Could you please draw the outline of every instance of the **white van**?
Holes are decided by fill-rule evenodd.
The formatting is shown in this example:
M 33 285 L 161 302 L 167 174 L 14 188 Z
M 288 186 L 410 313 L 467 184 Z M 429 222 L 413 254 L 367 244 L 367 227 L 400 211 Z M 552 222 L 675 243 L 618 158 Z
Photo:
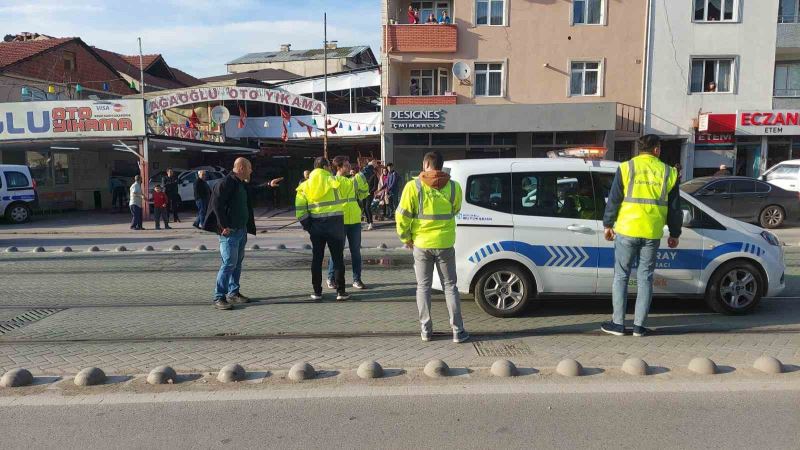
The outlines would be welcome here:
M 35 182 L 28 167 L 23 165 L 10 165 L 0 164 L 0 216 L 4 216 L 9 222 L 17 224 L 28 222 L 31 218 L 38 199 Z
M 462 186 L 465 198 L 457 222 L 456 252 L 459 291 L 473 294 L 477 303 L 485 312 L 497 317 L 513 317 L 543 296 L 607 296 L 611 294 L 614 259 L 613 243 L 604 240 L 602 218 L 606 201 L 618 164 L 610 161 L 585 161 L 581 159 L 556 158 L 552 159 L 504 159 L 451 161 L 445 163 L 445 170 Z M 775 296 L 784 289 L 784 253 L 778 238 L 763 229 L 723 216 L 682 192 L 684 226 L 678 249 L 668 249 L 665 238 L 658 255 L 654 291 L 657 296 L 702 296 L 715 311 L 731 314 L 749 313 L 764 296 Z
M 779 163 L 770 168 L 761 176 L 761 180 L 766 181 L 785 190 L 796 192 L 800 192 L 800 160 L 787 160 Z

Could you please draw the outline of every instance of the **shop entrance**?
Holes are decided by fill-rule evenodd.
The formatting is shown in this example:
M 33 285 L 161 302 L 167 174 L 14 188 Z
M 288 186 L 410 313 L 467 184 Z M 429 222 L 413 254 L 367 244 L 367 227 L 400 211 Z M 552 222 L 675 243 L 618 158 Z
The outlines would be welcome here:
M 681 156 L 684 140 L 680 139 L 676 140 L 661 140 L 661 152 L 660 159 L 666 164 L 673 167 L 681 163 Z
M 738 143 L 737 148 L 735 167 L 734 174 L 738 176 L 757 177 L 760 175 L 761 155 L 761 143 Z

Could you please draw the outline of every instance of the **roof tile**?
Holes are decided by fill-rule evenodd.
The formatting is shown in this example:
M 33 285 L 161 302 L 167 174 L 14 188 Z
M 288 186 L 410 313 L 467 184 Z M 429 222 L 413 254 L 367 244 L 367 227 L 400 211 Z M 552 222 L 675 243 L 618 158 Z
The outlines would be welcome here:
M 70 41 L 78 38 L 57 38 L 55 39 L 49 39 L 35 40 L 20 42 L 4 42 L 0 43 L 0 68 L 4 68 L 20 61 L 38 54 Z

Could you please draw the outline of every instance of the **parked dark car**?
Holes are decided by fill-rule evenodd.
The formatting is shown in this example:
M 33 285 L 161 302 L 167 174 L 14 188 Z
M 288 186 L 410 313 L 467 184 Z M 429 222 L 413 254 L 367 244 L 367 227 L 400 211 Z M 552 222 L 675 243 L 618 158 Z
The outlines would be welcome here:
M 787 191 L 771 184 L 747 177 L 726 176 L 724 177 L 706 177 L 696 178 L 681 185 L 681 189 L 699 200 L 718 212 L 732 218 L 747 222 L 758 224 L 762 227 L 771 229 L 779 227 L 788 219 L 796 220 L 800 214 L 800 198 L 797 192 Z

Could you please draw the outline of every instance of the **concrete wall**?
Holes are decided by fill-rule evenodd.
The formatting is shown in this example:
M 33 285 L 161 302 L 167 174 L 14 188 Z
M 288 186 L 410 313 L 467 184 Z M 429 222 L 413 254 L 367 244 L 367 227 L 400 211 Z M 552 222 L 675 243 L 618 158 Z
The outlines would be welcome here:
M 388 95 L 400 95 L 409 89 L 407 75 L 393 74 L 398 69 L 405 74 L 417 65 L 449 67 L 456 61 L 465 61 L 471 66 L 476 62 L 507 62 L 505 94 L 502 98 L 474 97 L 471 83 L 462 84 L 453 79 L 454 90 L 458 95 L 458 103 L 483 104 L 590 102 L 621 102 L 637 106 L 641 105 L 646 14 L 646 0 L 607 0 L 605 25 L 572 26 L 572 1 L 507 0 L 507 26 L 475 26 L 475 0 L 454 0 L 452 4 L 453 19 L 458 28 L 458 51 L 452 54 L 420 53 L 390 55 L 391 78 L 388 82 Z M 602 95 L 587 97 L 570 97 L 568 93 L 570 64 L 571 60 L 603 60 Z M 407 1 L 388 0 L 388 19 L 399 19 L 399 23 L 406 23 Z
M 647 131 L 658 134 L 690 137 L 693 133 L 691 120 L 697 118 L 699 112 L 733 113 L 738 109 L 771 109 L 775 58 L 776 26 L 778 11 L 778 0 L 741 0 L 740 23 L 692 23 L 693 0 L 653 0 L 654 8 L 650 46 L 651 65 L 649 75 L 646 126 Z M 735 57 L 737 61 L 734 77 L 734 93 L 689 93 L 691 56 L 706 56 Z

